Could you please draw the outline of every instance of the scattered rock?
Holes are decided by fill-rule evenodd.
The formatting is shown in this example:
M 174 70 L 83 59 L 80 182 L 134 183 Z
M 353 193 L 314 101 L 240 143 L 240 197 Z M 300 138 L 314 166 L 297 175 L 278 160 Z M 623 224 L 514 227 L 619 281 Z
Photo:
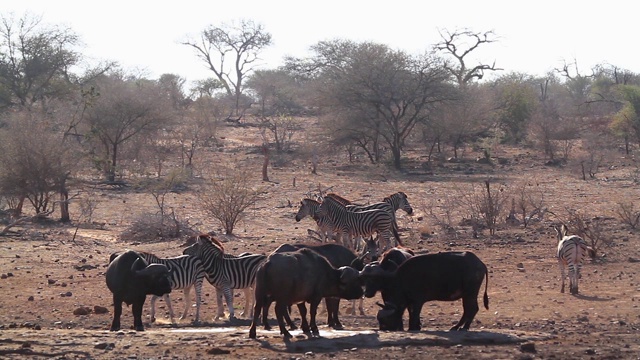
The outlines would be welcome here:
M 108 313 L 108 309 L 105 307 L 96 305 L 93 310 L 95 314 L 103 314 Z
M 207 350 L 206 353 L 212 355 L 217 355 L 230 354 L 230 351 L 225 349 L 223 349 L 216 347 L 214 347 Z
M 78 307 L 80 308 L 76 308 L 73 312 L 74 315 L 87 315 L 91 313 L 91 309 L 87 307 Z
M 51 285 L 56 283 L 57 281 L 57 280 L 49 278 L 48 280 L 48 284 Z
M 29 296 L 28 299 L 28 301 L 34 301 L 34 296 Z
M 521 352 L 530 353 L 536 353 L 535 344 L 531 342 L 527 343 L 525 343 L 521 344 L 520 349 Z

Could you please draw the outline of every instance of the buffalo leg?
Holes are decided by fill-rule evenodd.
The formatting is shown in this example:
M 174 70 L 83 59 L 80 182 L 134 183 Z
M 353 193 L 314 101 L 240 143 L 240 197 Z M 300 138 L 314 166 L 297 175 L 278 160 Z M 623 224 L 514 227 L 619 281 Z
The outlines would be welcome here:
M 287 311 L 287 304 L 277 301 L 275 307 L 276 316 L 280 330 L 280 332 L 284 337 L 286 339 L 290 339 L 292 336 L 288 330 L 286 328 L 284 322 L 284 315 Z
M 317 309 L 321 299 L 315 299 L 310 302 L 310 317 L 311 331 L 313 335 L 318 336 L 319 336 L 319 332 L 316 320 L 317 313 Z M 330 309 L 327 310 L 330 311 Z
M 122 300 L 115 296 L 113 297 L 114 309 L 114 313 L 112 323 L 110 330 L 111 331 L 116 331 L 120 330 L 121 325 L 120 324 L 120 320 L 122 312 Z
M 337 330 L 342 330 L 344 326 L 340 323 L 338 315 L 339 315 L 339 308 L 340 298 L 325 298 L 325 300 L 328 316 L 328 321 L 327 319 L 328 326 L 333 328 Z
M 413 303 L 415 304 L 410 304 L 407 309 L 408 309 L 409 315 L 409 331 L 420 331 L 421 328 L 420 317 L 421 312 L 423 305 L 422 303 Z
M 454 326 L 451 330 L 468 330 L 472 322 L 479 310 L 479 307 L 477 303 L 477 294 L 476 296 L 468 297 L 463 298 L 463 314 L 461 319 L 456 326 Z M 460 329 L 460 325 L 462 328 Z
M 304 334 L 310 334 L 311 332 L 309 326 L 309 322 L 308 324 L 306 316 L 307 314 L 307 310 L 306 306 L 304 302 L 302 302 L 297 304 L 301 317 L 301 328 Z
M 260 313 L 264 306 L 264 311 L 268 311 L 268 305 L 269 301 L 265 301 L 263 297 L 258 298 L 258 293 L 256 293 L 256 297 L 254 307 L 253 319 L 251 324 L 249 333 L 249 337 L 255 339 L 256 337 L 256 328 L 260 317 Z M 266 316 L 264 317 L 265 329 L 267 328 Z
M 142 314 L 144 302 L 144 296 L 141 300 L 137 300 L 133 302 L 132 307 L 133 316 L 134 320 L 134 327 L 136 331 L 144 331 L 144 327 L 142 323 Z

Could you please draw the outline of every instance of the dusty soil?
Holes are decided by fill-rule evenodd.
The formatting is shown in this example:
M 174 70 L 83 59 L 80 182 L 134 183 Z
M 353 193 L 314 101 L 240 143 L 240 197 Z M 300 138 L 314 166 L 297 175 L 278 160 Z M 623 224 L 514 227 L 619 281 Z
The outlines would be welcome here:
M 320 315 L 321 338 L 308 338 L 296 331 L 292 340 L 285 342 L 277 331 L 258 330 L 258 340 L 248 339 L 249 319 L 215 320 L 215 289 L 205 283 L 201 325 L 192 325 L 194 311 L 172 328 L 164 302 L 158 301 L 160 318 L 156 324 L 149 323 L 149 300 L 145 305 L 144 320 L 146 331 L 108 331 L 112 315 L 111 295 L 105 285 L 104 274 L 109 253 L 129 248 L 150 251 L 162 256 L 181 255 L 184 239 L 158 242 L 127 243 L 117 237 L 139 214 L 155 211 L 152 196 L 129 189 L 102 189 L 94 194 L 100 201 L 92 220 L 100 226 L 79 228 L 74 239 L 75 226 L 52 222 L 26 225 L 16 229 L 20 236 L 0 237 L 0 358 L 119 359 L 194 359 L 209 356 L 255 359 L 310 358 L 342 358 L 531 359 L 535 358 L 640 359 L 640 233 L 623 224 L 615 214 L 618 202 L 637 201 L 640 194 L 633 175 L 637 168 L 631 159 L 612 159 L 593 180 L 582 181 L 578 173 L 569 168 L 549 167 L 534 154 L 506 152 L 495 154 L 509 160 L 506 165 L 479 165 L 472 161 L 425 169 L 417 162 L 402 173 L 364 163 L 348 164 L 342 158 L 319 164 L 318 175 L 311 175 L 307 163 L 295 160 L 269 170 L 271 182 L 262 182 L 256 173 L 256 185 L 266 186 L 268 196 L 248 211 L 248 217 L 236 227 L 236 236 L 222 236 L 227 252 L 237 254 L 246 251 L 268 253 L 284 242 L 309 241 L 306 230 L 315 226 L 309 218 L 297 224 L 293 218 L 301 196 L 319 184 L 349 198 L 373 202 L 397 191 L 405 191 L 416 212 L 412 217 L 398 211 L 401 234 L 406 246 L 420 253 L 453 250 L 470 250 L 477 254 L 490 268 L 489 284 L 490 310 L 481 309 L 468 333 L 445 331 L 461 317 L 461 301 L 426 303 L 421 314 L 423 329 L 419 332 L 377 332 L 376 312 L 379 295 L 365 301 L 366 315 L 348 315 L 346 302 L 342 304 L 341 315 L 345 331 L 330 331 L 325 325 L 326 318 Z M 470 228 L 456 225 L 457 234 L 442 234 L 429 212 L 433 209 L 442 218 L 448 201 L 471 183 L 491 177 L 498 183 L 513 185 L 524 179 L 537 183 L 545 195 L 545 203 L 557 216 L 549 216 L 528 226 L 501 227 L 493 237 L 483 230 L 475 239 Z M 561 294 L 559 272 L 555 256 L 555 235 L 549 226 L 567 206 L 606 219 L 604 232 L 613 245 L 603 248 L 597 259 L 584 265 L 579 295 Z M 197 230 L 221 232 L 218 225 L 198 207 L 194 190 L 168 194 L 166 201 Z M 259 168 L 263 157 L 249 145 L 238 145 L 229 140 L 223 151 L 206 151 L 201 158 L 200 169 L 222 161 Z M 252 130 L 227 128 L 220 130 L 228 140 L 241 133 L 250 142 Z M 181 291 L 171 294 L 177 314 L 183 307 Z M 132 324 L 131 309 L 125 307 L 122 323 L 125 328 Z M 234 301 L 239 313 L 245 301 L 239 291 Z M 82 306 L 88 308 L 88 315 L 74 315 Z M 107 313 L 96 312 L 95 306 L 107 308 Z

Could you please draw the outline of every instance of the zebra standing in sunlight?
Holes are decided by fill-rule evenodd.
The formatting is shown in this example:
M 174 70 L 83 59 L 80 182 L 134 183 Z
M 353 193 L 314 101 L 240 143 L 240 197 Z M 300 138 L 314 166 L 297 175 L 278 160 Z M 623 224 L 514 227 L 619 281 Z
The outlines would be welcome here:
M 580 276 L 580 271 L 582 264 L 587 257 L 589 248 L 586 242 L 580 237 L 576 235 L 567 235 L 568 229 L 563 223 L 560 228 L 554 226 L 557 236 L 558 241 L 557 250 L 557 257 L 561 273 L 562 282 L 561 293 L 564 293 L 565 289 L 565 268 L 568 268 L 568 272 L 570 284 L 570 290 L 571 294 L 578 294 L 578 283 Z
M 172 290 L 183 289 L 185 306 L 183 313 L 180 319 L 186 318 L 191 303 L 190 294 L 191 287 L 195 288 L 196 298 L 196 311 L 194 324 L 198 324 L 200 320 L 200 316 L 201 296 L 203 280 L 206 275 L 202 262 L 198 257 L 186 255 L 168 258 L 161 258 L 149 252 L 138 251 L 136 252 L 150 264 L 163 264 L 169 268 L 170 272 L 170 282 Z M 176 324 L 169 294 L 165 294 L 163 298 L 169 309 L 172 324 Z M 155 302 L 159 296 L 153 295 L 151 299 L 151 322 L 155 322 Z
M 243 256 L 233 257 L 226 257 L 221 243 L 211 235 L 206 234 L 202 234 L 196 237 L 195 243 L 185 249 L 182 254 L 200 257 L 202 261 L 207 275 L 207 279 L 214 287 L 222 289 L 228 307 L 230 320 L 235 318 L 233 303 L 233 289 L 244 289 L 254 287 L 256 274 L 259 267 L 265 260 L 267 256 L 260 254 L 251 254 Z

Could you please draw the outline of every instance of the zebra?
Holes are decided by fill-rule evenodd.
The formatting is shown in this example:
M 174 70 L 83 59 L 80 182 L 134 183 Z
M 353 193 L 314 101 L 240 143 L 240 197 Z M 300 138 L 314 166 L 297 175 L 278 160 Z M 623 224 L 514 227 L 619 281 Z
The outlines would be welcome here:
M 253 287 L 244 288 L 244 292 L 245 304 L 243 310 L 240 314 L 240 316 L 245 316 L 251 314 L 251 310 L 252 306 L 251 302 L 254 297 L 253 291 Z M 215 320 L 220 319 L 224 317 L 224 308 L 223 301 L 224 293 L 223 289 L 219 287 L 215 287 L 216 291 L 217 307 L 217 312 Z M 251 253 L 242 253 L 238 255 L 223 253 L 223 258 L 230 259 L 251 255 Z
M 356 212 L 365 211 L 373 209 L 379 209 L 388 213 L 392 219 L 392 228 L 391 233 L 398 233 L 398 227 L 395 214 L 396 210 L 401 208 L 411 215 L 413 211 L 404 193 L 399 192 L 384 198 L 383 201 L 367 205 L 359 205 L 353 204 L 348 200 L 336 194 L 327 194 L 326 197 L 331 197 L 346 206 L 347 210 Z M 388 242 L 384 244 L 385 250 L 391 247 L 391 246 Z M 393 246 L 401 245 L 400 241 Z
M 580 275 L 580 271 L 582 264 L 587 256 L 589 248 L 586 242 L 580 237 L 576 235 L 567 235 L 568 229 L 563 223 L 560 228 L 554 226 L 557 236 L 558 241 L 557 250 L 557 258 L 561 273 L 562 282 L 561 289 L 561 293 L 564 293 L 565 289 L 565 268 L 568 268 L 568 272 L 570 284 L 570 290 L 571 294 L 578 294 L 578 282 Z
M 392 224 L 392 217 L 387 211 L 376 209 L 364 210 L 355 212 L 348 210 L 346 206 L 341 203 L 329 194 L 323 199 L 318 212 L 319 216 L 328 216 L 334 224 L 336 228 L 347 234 L 349 242 L 356 236 L 368 237 L 374 233 L 377 233 L 378 237 L 383 239 L 385 244 L 389 245 L 389 233 L 392 233 L 399 244 L 402 244 L 398 234 Z
M 321 202 L 308 198 L 303 198 L 300 203 L 300 207 L 294 219 L 298 222 L 308 216 L 312 217 L 316 223 L 321 236 L 323 242 L 327 242 L 332 235 L 335 230 L 335 226 L 331 221 L 329 217 L 322 217 L 318 215 L 318 210 L 320 206 Z
M 209 234 L 201 234 L 196 237 L 195 243 L 184 249 L 183 254 L 195 256 L 199 257 L 203 262 L 207 276 L 207 280 L 215 287 L 221 289 L 224 295 L 229 311 L 229 319 L 235 318 L 232 289 L 245 289 L 253 287 L 257 270 L 261 264 L 265 261 L 266 256 L 261 254 L 252 254 L 239 257 L 225 257 L 222 245 L 219 241 Z
M 166 265 L 170 270 L 170 283 L 172 289 L 182 289 L 184 294 L 185 307 L 180 320 L 186 318 L 191 302 L 190 295 L 191 287 L 195 288 L 196 298 L 196 311 L 194 324 L 199 324 L 200 320 L 200 316 L 201 296 L 203 280 L 206 275 L 202 262 L 198 257 L 186 255 L 168 258 L 161 258 L 149 252 L 137 251 L 149 264 L 154 263 Z M 172 325 L 176 324 L 169 294 L 165 294 L 163 298 L 169 309 Z M 155 302 L 159 296 L 153 295 L 151 299 L 151 322 L 155 322 Z

